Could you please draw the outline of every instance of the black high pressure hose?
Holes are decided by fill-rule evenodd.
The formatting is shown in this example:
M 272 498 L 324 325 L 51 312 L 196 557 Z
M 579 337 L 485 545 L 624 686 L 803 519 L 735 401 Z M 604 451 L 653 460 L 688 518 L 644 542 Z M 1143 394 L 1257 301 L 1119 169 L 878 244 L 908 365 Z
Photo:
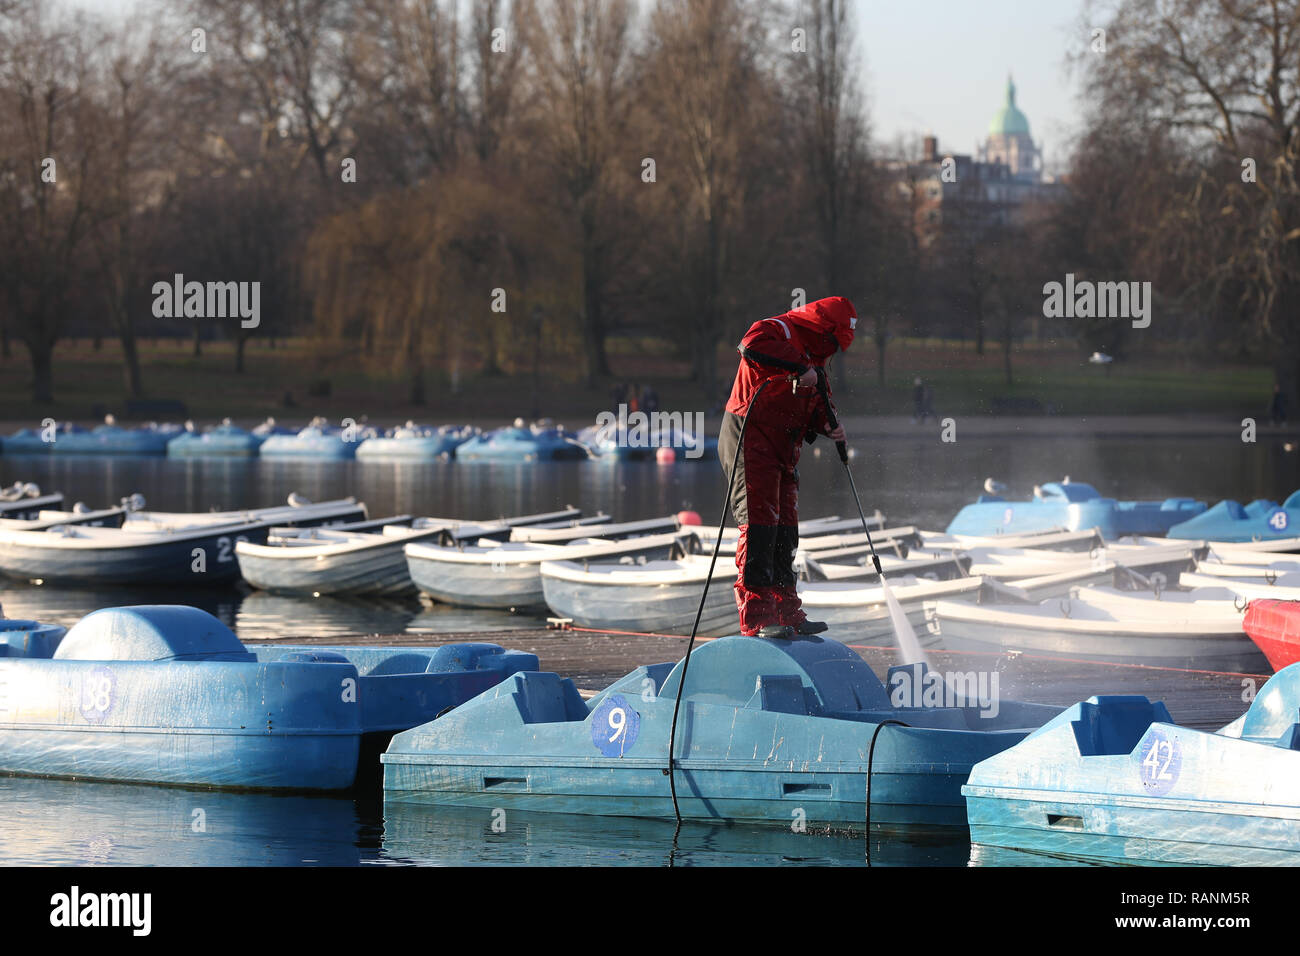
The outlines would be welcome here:
M 874 547 L 852 473 L 848 463 L 846 441 L 840 439 L 836 444 L 837 452 L 847 474 L 863 528 L 870 550 L 874 568 L 878 576 L 883 579 L 882 565 Z M 824 403 L 828 422 L 832 431 L 839 427 L 838 422 L 828 392 L 825 375 L 822 369 L 817 368 L 817 389 Z
M 775 379 L 769 378 L 759 385 L 751 399 L 742 421 L 736 449 L 728 477 L 728 486 L 722 509 L 708 572 L 682 664 L 682 673 L 677 690 L 671 726 L 668 753 L 668 767 L 663 772 L 670 777 L 670 789 L 676 822 L 679 828 L 682 821 L 676 792 L 674 767 L 675 735 L 679 711 L 685 688 L 690 656 L 699 626 L 719 551 L 733 492 L 736 473 L 749 415 L 762 392 Z
M 887 719 L 878 723 L 870 740 L 867 766 L 865 800 L 865 836 L 866 840 L 865 861 L 868 866 L 870 865 L 871 852 L 871 833 L 870 829 L 871 815 L 871 782 L 876 741 L 881 731 L 887 726 L 896 726 L 905 727 L 910 726 L 900 720 L 892 719 Z

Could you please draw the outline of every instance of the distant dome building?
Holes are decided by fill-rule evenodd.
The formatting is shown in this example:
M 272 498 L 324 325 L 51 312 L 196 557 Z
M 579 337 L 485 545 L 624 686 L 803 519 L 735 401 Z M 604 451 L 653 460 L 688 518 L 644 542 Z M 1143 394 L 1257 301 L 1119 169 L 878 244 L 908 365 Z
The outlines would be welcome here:
M 1041 152 L 1031 139 L 1028 120 L 1015 103 L 1016 89 L 1013 81 L 1009 75 L 1006 90 L 1006 101 L 990 122 L 987 137 L 983 146 L 978 152 L 981 162 L 1005 164 L 1014 179 L 1026 182 L 1039 182 L 1041 175 Z

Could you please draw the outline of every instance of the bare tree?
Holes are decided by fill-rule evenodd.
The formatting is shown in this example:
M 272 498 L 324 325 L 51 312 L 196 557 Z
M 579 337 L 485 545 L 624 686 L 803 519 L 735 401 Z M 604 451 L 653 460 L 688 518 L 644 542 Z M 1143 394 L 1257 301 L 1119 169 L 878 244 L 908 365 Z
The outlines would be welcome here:
M 356 95 L 352 74 L 346 67 L 354 22 L 354 5 L 348 0 L 192 0 L 194 20 L 207 31 L 205 43 L 210 64 L 200 88 L 206 107 L 198 117 L 209 122 L 203 142 L 218 141 L 235 165 L 263 162 L 287 148 L 289 164 L 295 167 L 305 158 L 313 164 L 321 184 L 339 181 L 339 160 L 351 143 L 349 122 Z M 251 125 L 255 136 L 230 135 Z
M 369 162 L 387 171 L 386 181 L 408 186 L 431 171 L 444 172 L 454 167 L 462 152 L 468 122 L 459 2 L 450 0 L 365 0 L 358 12 L 358 25 L 348 62 L 364 107 L 355 111 L 352 123 L 358 139 L 358 149 Z
M 90 173 L 99 145 L 96 138 L 84 20 L 62 16 L 43 0 L 37 0 L 0 23 L 0 254 L 7 264 L 0 272 L 15 328 L 28 350 L 33 370 L 32 397 L 38 403 L 53 402 L 53 352 L 65 328 L 67 306 L 85 268 L 85 242 L 95 184 Z
M 139 397 L 144 392 L 137 343 L 137 317 L 148 312 L 145 303 L 150 254 L 156 249 L 158 225 L 172 192 L 177 156 L 171 97 L 178 69 L 174 44 L 156 19 L 151 28 L 137 22 L 122 24 L 108 36 L 98 58 L 96 93 L 101 115 L 102 162 L 97 174 L 91 238 L 106 315 L 121 344 L 125 385 L 128 396 Z
M 718 389 L 717 346 L 728 324 L 732 254 L 738 241 L 747 189 L 755 182 L 749 154 L 765 136 L 764 120 L 773 117 L 775 96 L 765 87 L 760 54 L 767 40 L 756 6 L 744 0 L 659 0 L 651 15 L 645 89 L 654 91 L 657 123 L 649 133 L 658 148 L 656 189 L 667 195 L 658 201 L 667 229 L 658 233 L 665 245 L 663 279 L 672 285 L 673 311 L 690 346 L 695 379 L 710 396 Z
M 1223 304 L 1249 319 L 1248 328 L 1274 359 L 1277 380 L 1294 405 L 1300 393 L 1300 237 L 1300 183 L 1297 179 L 1300 137 L 1300 4 L 1297 0 L 1122 0 L 1088 12 L 1089 22 L 1104 24 L 1108 38 L 1106 54 L 1081 57 L 1096 124 L 1120 124 L 1166 137 L 1185 148 L 1194 172 L 1141 227 L 1147 248 L 1165 248 L 1164 261 L 1177 264 L 1187 293 Z
M 469 120 L 475 152 L 482 162 L 491 159 L 503 142 L 511 141 L 511 124 L 516 118 L 521 75 L 527 51 L 527 33 L 523 26 L 529 19 L 529 0 L 479 0 L 471 6 L 470 35 L 470 93 L 468 97 Z
M 617 242 L 627 237 L 627 222 L 619 215 L 619 190 L 626 190 L 633 161 L 623 146 L 628 133 L 631 0 L 545 0 L 534 10 L 527 25 L 532 43 L 533 82 L 537 90 L 533 131 L 561 199 L 567 234 L 573 235 L 581 267 L 581 324 L 588 386 L 610 373 L 605 348 L 607 305 Z
M 848 262 L 865 201 L 863 170 L 869 160 L 866 154 L 868 130 L 855 63 L 855 32 L 847 0 L 799 0 L 794 21 L 805 36 L 792 40 L 789 61 L 789 87 L 799 145 L 796 155 L 808 163 L 807 177 L 823 258 L 824 278 L 828 292 L 838 293 L 849 271 Z

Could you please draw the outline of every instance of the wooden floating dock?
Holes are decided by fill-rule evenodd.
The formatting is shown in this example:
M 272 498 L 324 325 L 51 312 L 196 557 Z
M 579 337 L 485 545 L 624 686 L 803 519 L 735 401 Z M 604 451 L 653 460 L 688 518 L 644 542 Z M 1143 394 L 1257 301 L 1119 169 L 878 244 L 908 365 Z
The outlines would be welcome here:
M 1067 706 L 1097 694 L 1137 694 L 1165 702 L 1177 723 L 1202 730 L 1216 730 L 1238 717 L 1270 675 L 1232 673 L 1127 663 L 1110 663 L 1015 652 L 980 652 L 928 649 L 931 666 L 944 672 L 997 672 L 1000 698 Z M 687 638 L 664 635 L 647 635 L 538 627 L 474 632 L 314 637 L 296 635 L 275 643 L 340 645 L 434 646 L 464 642 L 489 642 L 538 655 L 542 668 L 570 678 L 588 697 L 642 664 L 680 660 Z M 875 644 L 852 644 L 883 681 L 888 668 L 899 661 L 896 649 Z M 268 643 L 249 639 L 246 644 Z

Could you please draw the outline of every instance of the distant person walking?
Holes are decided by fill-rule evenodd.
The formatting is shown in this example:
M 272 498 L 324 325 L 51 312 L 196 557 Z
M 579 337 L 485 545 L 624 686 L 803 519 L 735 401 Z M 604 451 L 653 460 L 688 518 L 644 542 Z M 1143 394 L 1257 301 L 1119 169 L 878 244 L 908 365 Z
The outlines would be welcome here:
M 914 409 L 913 424 L 919 423 L 924 424 L 928 418 L 937 418 L 933 406 L 933 389 L 919 377 L 915 377 L 913 388 L 913 403 Z
M 643 388 L 641 395 L 640 409 L 647 414 L 653 414 L 659 410 L 659 399 L 656 391 L 652 386 L 648 385 Z
M 1270 415 L 1271 423 L 1275 425 L 1279 424 L 1283 425 L 1287 424 L 1287 419 L 1286 398 L 1280 387 L 1280 384 L 1275 384 L 1272 398 L 1270 406 Z

